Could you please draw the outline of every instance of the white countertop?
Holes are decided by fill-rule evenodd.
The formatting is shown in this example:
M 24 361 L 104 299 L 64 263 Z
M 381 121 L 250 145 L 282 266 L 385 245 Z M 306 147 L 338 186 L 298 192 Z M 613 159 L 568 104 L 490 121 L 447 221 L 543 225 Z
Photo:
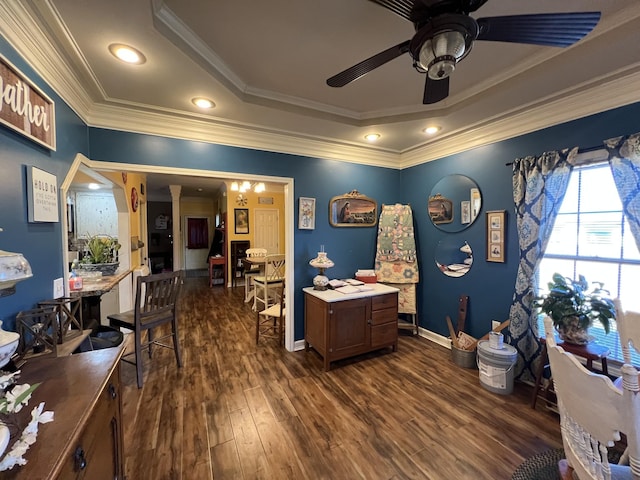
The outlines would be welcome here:
M 303 288 L 304 292 L 320 299 L 328 303 L 369 297 L 384 294 L 399 292 L 399 289 L 391 286 L 379 283 L 365 285 L 373 287 L 372 290 L 361 291 L 347 294 L 337 292 L 331 289 L 328 289 L 324 291 L 316 290 L 312 287 L 307 287 Z

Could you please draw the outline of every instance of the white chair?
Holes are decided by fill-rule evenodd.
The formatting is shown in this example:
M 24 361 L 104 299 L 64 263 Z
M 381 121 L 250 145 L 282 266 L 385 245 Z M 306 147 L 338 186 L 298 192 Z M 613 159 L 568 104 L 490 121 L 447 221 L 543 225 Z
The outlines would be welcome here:
M 624 432 L 628 436 L 635 436 L 640 419 L 637 415 L 637 410 L 631 407 L 629 400 L 638 394 L 628 389 L 630 383 L 626 381 L 622 391 L 614 386 L 609 377 L 591 372 L 572 355 L 556 345 L 552 321 L 548 316 L 545 320 L 546 344 L 557 397 L 560 416 L 561 431 L 566 460 L 561 463 L 560 473 L 567 479 L 595 479 L 600 480 L 640 478 L 637 474 L 632 474 L 632 469 L 628 466 L 610 464 L 608 458 L 608 449 L 621 439 L 620 433 Z M 630 458 L 637 458 L 633 448 L 629 443 Z M 622 371 L 626 379 L 633 383 L 632 377 Z M 635 372 L 635 383 L 637 388 L 637 372 Z M 566 470 L 566 462 L 570 468 Z
M 244 279 L 245 277 L 245 303 L 248 303 L 253 297 L 255 293 L 254 289 L 253 278 L 258 275 L 262 274 L 263 268 L 259 265 L 252 265 L 250 269 L 245 270 Z M 257 257 L 265 257 L 267 254 L 267 249 L 263 248 L 249 248 L 245 250 L 246 258 Z
M 256 312 L 256 344 L 258 344 L 260 337 L 272 338 L 277 340 L 280 347 L 284 344 L 284 333 L 286 312 L 285 301 L 285 283 L 284 280 L 278 290 L 279 302 L 259 312 Z
M 255 288 L 253 309 L 258 312 L 269 307 L 277 302 L 278 298 L 276 291 L 283 284 L 285 276 L 285 254 L 266 255 L 265 261 L 264 274 L 253 277 Z

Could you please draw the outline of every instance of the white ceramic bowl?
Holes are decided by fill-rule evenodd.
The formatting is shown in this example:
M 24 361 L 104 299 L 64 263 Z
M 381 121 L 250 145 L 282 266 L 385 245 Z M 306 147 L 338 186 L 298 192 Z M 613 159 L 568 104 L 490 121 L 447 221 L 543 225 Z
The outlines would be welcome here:
M 13 354 L 16 350 L 18 345 L 20 336 L 17 332 L 11 332 L 5 331 L 1 329 L 1 321 L 0 323 L 0 368 L 7 364 Z

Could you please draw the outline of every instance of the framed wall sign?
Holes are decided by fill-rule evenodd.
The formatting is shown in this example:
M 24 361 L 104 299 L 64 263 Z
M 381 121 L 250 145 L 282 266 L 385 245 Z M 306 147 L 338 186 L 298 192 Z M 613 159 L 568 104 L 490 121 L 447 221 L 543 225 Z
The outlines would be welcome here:
M 487 223 L 487 236 L 486 240 L 487 246 L 487 261 L 492 262 L 505 263 L 505 232 L 506 210 L 498 210 L 496 211 L 486 211 Z
M 238 209 L 234 209 L 235 230 L 235 234 L 249 234 L 249 209 L 243 208 Z
M 6 126 L 49 149 L 56 150 L 55 105 L 53 101 L 18 69 L 0 54 L 0 84 L 2 92 L 0 99 L 0 123 Z
M 38 222 L 59 222 L 58 191 L 56 176 L 33 166 L 28 166 L 27 171 L 28 218 L 28 221 L 33 223 Z
M 299 197 L 299 218 L 298 229 L 306 229 L 313 230 L 315 227 L 315 198 L 303 197 Z
M 377 225 L 377 205 L 376 201 L 364 195 L 360 194 L 356 189 L 343 195 L 333 197 L 330 201 L 329 206 L 329 217 L 331 225 L 337 227 L 369 227 Z

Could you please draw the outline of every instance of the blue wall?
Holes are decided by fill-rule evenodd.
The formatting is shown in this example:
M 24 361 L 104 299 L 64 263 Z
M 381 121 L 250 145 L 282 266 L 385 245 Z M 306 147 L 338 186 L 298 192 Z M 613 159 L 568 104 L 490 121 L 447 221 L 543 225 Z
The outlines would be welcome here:
M 62 244 L 61 223 L 27 223 L 26 166 L 35 166 L 57 176 L 59 186 L 65 177 L 74 158 L 77 153 L 88 154 L 88 131 L 86 126 L 79 118 L 15 52 L 0 36 L 0 53 L 49 96 L 55 102 L 57 139 L 57 151 L 51 151 L 6 127 L 0 126 L 0 227 L 4 229 L 0 234 L 0 250 L 23 253 L 32 266 L 34 277 L 18 284 L 16 294 L 0 299 L 0 317 L 6 330 L 14 329 L 16 312 L 36 307 L 36 302 L 52 298 L 54 279 L 63 276 L 62 253 L 64 248 Z
M 89 136 L 91 149 L 90 158 L 94 160 L 254 174 L 294 178 L 294 197 L 296 201 L 296 219 L 298 212 L 297 198 L 301 196 L 316 198 L 316 228 L 312 230 L 295 230 L 294 241 L 295 307 L 295 337 L 300 340 L 304 337 L 302 288 L 311 285 L 312 278 L 318 272 L 307 264 L 323 244 L 335 266 L 326 273 L 332 278 L 353 277 L 357 268 L 373 268 L 377 232 L 377 228 L 338 228 L 329 226 L 328 207 L 331 197 L 349 192 L 354 189 L 376 200 L 379 204 L 396 202 L 400 196 L 399 170 L 366 166 L 343 162 L 268 152 L 108 130 L 91 128 Z
M 583 148 L 602 145 L 603 140 L 640 131 L 640 103 L 631 105 L 563 124 L 403 170 L 401 175 L 402 196 L 400 200 L 413 206 L 421 272 L 421 283 L 418 292 L 418 305 L 422 327 L 444 335 L 448 335 L 445 319 L 446 314 L 456 321 L 459 295 L 469 295 L 469 303 L 466 330 L 475 337 L 483 336 L 491 327 L 491 320 L 505 321 L 508 317 L 518 265 L 518 250 L 511 179 L 512 168 L 505 165 L 516 158 L 539 154 L 545 151 L 577 146 Z M 470 227 L 460 233 L 445 233 L 435 227 L 428 218 L 427 199 L 433 187 L 444 175 L 463 174 L 475 180 L 482 194 L 482 209 L 479 217 Z M 452 239 L 461 245 L 467 240 L 474 251 L 474 264 L 469 273 L 461 278 L 447 277 L 435 267 L 434 254 L 437 243 L 444 238 Z M 507 230 L 506 263 L 486 262 L 485 213 L 489 210 L 507 210 Z
M 24 253 L 34 268 L 34 277 L 19 284 L 15 295 L 0 299 L 0 316 L 11 329 L 17 311 L 34 307 L 37 302 L 52 297 L 52 280 L 62 275 L 61 223 L 28 224 L 27 212 L 25 166 L 33 165 L 56 175 L 60 185 L 78 151 L 95 160 L 138 164 L 168 166 L 290 177 L 294 179 L 294 199 L 301 196 L 317 198 L 315 230 L 295 230 L 294 259 L 296 301 L 295 324 L 296 339 L 303 339 L 303 305 L 301 288 L 310 284 L 315 271 L 307 264 L 322 244 L 336 265 L 328 272 L 331 278 L 351 277 L 356 269 L 372 267 L 377 233 L 375 228 L 333 228 L 328 223 L 328 204 L 331 197 L 357 189 L 379 203 L 409 203 L 413 207 L 421 273 L 417 293 L 421 326 L 446 336 L 445 314 L 456 319 L 459 295 L 470 295 L 468 330 L 473 336 L 480 336 L 490 329 L 492 319 L 503 320 L 508 317 L 517 265 L 517 244 L 511 184 L 511 168 L 504 165 L 515 158 L 570 146 L 591 147 L 611 137 L 640 131 L 640 103 L 596 115 L 400 171 L 322 159 L 267 152 L 87 127 L 61 99 L 30 69 L 4 40 L 0 39 L 0 52 L 55 100 L 58 149 L 53 153 L 4 127 L 0 127 L 0 219 L 0 249 Z M 476 222 L 462 233 L 444 233 L 432 225 L 427 214 L 427 200 L 432 188 L 442 177 L 454 173 L 467 175 L 479 185 L 483 199 L 482 209 Z M 474 267 L 462 278 L 446 277 L 436 269 L 433 259 L 437 242 L 445 238 L 468 243 L 474 248 Z M 508 214 L 506 264 L 485 262 L 485 214 L 486 210 L 506 210 Z

